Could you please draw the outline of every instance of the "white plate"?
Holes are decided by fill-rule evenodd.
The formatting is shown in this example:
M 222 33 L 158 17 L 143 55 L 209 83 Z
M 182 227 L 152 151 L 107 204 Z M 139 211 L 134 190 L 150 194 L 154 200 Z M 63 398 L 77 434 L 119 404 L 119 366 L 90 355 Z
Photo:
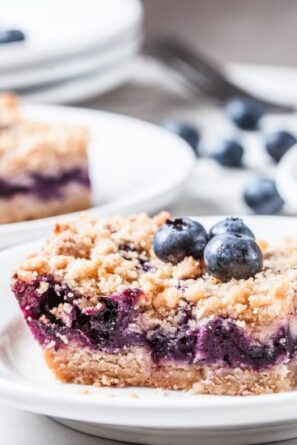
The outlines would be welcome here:
M 90 74 L 87 74 L 79 79 L 70 79 L 67 81 L 54 85 L 46 87 L 35 92 L 22 93 L 20 94 L 24 102 L 40 104 L 46 104 L 75 105 L 90 100 L 98 98 L 98 97 L 115 89 L 130 79 L 133 68 L 133 61 L 125 60 L 123 64 L 114 66 L 103 72 L 94 72 Z
M 73 78 L 81 76 L 94 71 L 105 70 L 111 66 L 122 60 L 125 56 L 129 58 L 139 46 L 141 35 L 140 29 L 134 29 L 123 38 L 104 50 L 90 52 L 55 62 L 51 62 L 35 66 L 31 66 L 24 69 L 13 70 L 12 72 L 4 73 L 0 73 L 0 89 L 5 90 L 10 90 L 34 88 L 40 88 L 56 82 L 61 82 Z
M 102 94 L 107 92 L 117 87 L 126 81 L 131 75 L 134 58 L 138 50 L 140 43 L 140 37 L 126 44 L 116 52 L 115 57 L 110 57 L 109 64 L 102 66 L 98 69 L 87 72 L 84 75 L 68 79 L 64 81 L 42 86 L 42 87 L 27 91 L 20 94 L 23 100 L 33 103 L 64 104 L 76 104 L 80 102 L 95 98 Z
M 18 408 L 55 417 L 58 421 L 83 431 L 111 438 L 131 441 L 135 443 L 158 444 L 236 444 L 261 443 L 293 437 L 297 435 L 297 391 L 271 395 L 241 397 L 196 395 L 171 391 L 161 392 L 151 389 L 130 388 L 126 389 L 106 388 L 89 388 L 90 394 L 84 394 L 86 386 L 68 385 L 57 382 L 44 364 L 40 350 L 25 326 L 10 290 L 10 273 L 25 255 L 39 248 L 41 242 L 39 241 L 10 249 L 0 254 L 0 265 L 2 277 L 0 287 L 3 303 L 0 318 L 0 391 L 1 401 Z M 246 217 L 245 220 L 258 237 L 264 237 L 274 243 L 286 235 L 296 235 L 297 231 L 296 219 L 273 217 Z M 206 227 L 210 227 L 220 217 L 198 217 Z
M 0 71 L 7 72 L 11 69 L 52 61 L 95 50 L 101 51 L 122 38 L 142 20 L 142 10 L 140 2 L 136 0 L 79 0 L 52 0 L 45 4 L 38 0 L 1 0 L 0 9 L 0 27 L 17 28 L 23 30 L 27 37 L 25 41 L 20 43 L 3 45 L 0 48 Z
M 23 111 L 27 116 L 41 120 L 55 122 L 60 121 L 88 126 L 91 133 L 91 141 L 89 149 L 91 179 L 94 193 L 94 205 L 101 215 L 121 212 L 152 211 L 164 206 L 182 192 L 184 185 L 192 171 L 195 161 L 192 151 L 184 141 L 159 127 L 139 120 L 111 113 L 75 108 L 56 106 L 39 106 L 29 105 L 24 107 Z M 54 217 L 24 222 L 0 225 L 0 248 L 30 240 L 44 235 L 59 217 Z
M 296 88 L 297 78 L 297 69 L 293 67 L 270 65 L 239 63 L 229 63 L 225 65 L 225 69 L 230 78 L 244 88 L 258 96 L 265 99 L 282 103 L 294 105 L 297 106 L 297 92 Z

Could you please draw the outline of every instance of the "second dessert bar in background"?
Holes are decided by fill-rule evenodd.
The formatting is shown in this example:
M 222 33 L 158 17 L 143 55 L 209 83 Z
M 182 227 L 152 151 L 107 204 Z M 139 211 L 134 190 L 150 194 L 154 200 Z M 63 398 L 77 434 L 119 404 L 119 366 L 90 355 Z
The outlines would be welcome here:
M 13 93 L 1 93 L 0 98 L 0 223 L 8 223 L 51 216 L 85 209 L 90 206 L 90 181 L 88 171 L 88 161 L 87 148 L 89 140 L 88 130 L 82 127 L 60 123 L 46 123 L 28 119 L 22 115 L 18 99 Z

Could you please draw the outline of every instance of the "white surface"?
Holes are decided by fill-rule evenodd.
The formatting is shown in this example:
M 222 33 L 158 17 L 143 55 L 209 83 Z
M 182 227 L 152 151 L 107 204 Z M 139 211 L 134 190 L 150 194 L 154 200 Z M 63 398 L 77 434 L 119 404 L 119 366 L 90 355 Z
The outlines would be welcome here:
M 93 192 L 94 210 L 101 215 L 120 212 L 124 213 L 148 210 L 154 211 L 164 206 L 182 192 L 184 185 L 192 171 L 194 163 L 194 156 L 184 141 L 156 126 L 131 118 L 110 113 L 66 107 L 27 105 L 23 110 L 26 115 L 40 120 L 57 122 L 61 121 L 75 124 L 84 125 L 90 130 L 91 138 L 89 149 L 90 171 Z M 46 235 L 54 222 L 62 216 L 25 222 L 0 225 L 0 248 Z
M 138 0 L 82 0 L 52 0 L 45 5 L 38 0 L 1 0 L 0 11 L 0 25 L 5 28 L 17 28 L 23 30 L 27 37 L 24 42 L 0 46 L 0 71 L 7 71 L 13 68 L 46 62 L 83 53 L 89 50 L 102 49 L 108 45 L 112 45 L 114 40 L 120 39 L 141 20 L 142 12 L 141 5 Z
M 94 71 L 100 72 L 106 70 L 124 59 L 131 56 L 131 52 L 138 48 L 141 36 L 141 30 L 133 28 L 127 35 L 100 51 L 94 51 L 55 62 L 46 63 L 39 66 L 32 66 L 25 69 L 12 70 L 11 72 L 0 73 L 0 89 L 6 90 L 10 90 L 46 87 L 49 83 L 60 82 L 73 78 L 85 75 Z
M 219 437 L 222 444 L 234 444 L 261 443 L 265 441 L 289 438 L 297 434 L 297 391 L 272 395 L 239 397 L 196 395 L 179 392 L 161 392 L 151 389 L 142 389 L 90 388 L 90 394 L 83 394 L 84 386 L 62 384 L 56 381 L 44 364 L 39 347 L 34 342 L 19 314 L 19 310 L 10 291 L 10 273 L 27 253 L 35 251 L 41 243 L 40 241 L 16 247 L 0 253 L 1 283 L 1 293 L 6 299 L 0 318 L 0 391 L 1 401 L 15 407 L 59 418 L 83 422 L 82 424 L 70 423 L 73 427 L 98 434 L 104 434 L 108 437 L 127 439 L 136 443 L 178 444 L 182 437 L 185 444 L 204 443 L 215 444 Z M 297 235 L 296 219 L 272 217 L 246 217 L 245 220 L 258 237 L 267 239 L 274 243 L 286 235 Z M 208 229 L 219 217 L 198 218 Z M 131 398 L 131 392 L 138 396 Z M 94 422 L 93 426 L 84 422 Z
M 278 167 L 276 176 L 278 188 L 283 197 L 287 203 L 289 203 L 294 212 L 297 212 L 297 156 L 297 146 L 288 151 L 284 157 L 282 158 Z

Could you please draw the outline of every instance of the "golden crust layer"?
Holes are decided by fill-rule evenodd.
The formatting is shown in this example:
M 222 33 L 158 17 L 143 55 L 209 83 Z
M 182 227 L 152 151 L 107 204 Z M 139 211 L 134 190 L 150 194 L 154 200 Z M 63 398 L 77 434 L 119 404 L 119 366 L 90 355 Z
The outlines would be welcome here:
M 232 280 L 224 284 L 206 273 L 203 263 L 188 257 L 176 266 L 169 263 L 165 264 L 156 257 L 152 249 L 152 239 L 155 232 L 170 216 L 164 212 L 152 218 L 144 214 L 127 217 L 98 218 L 82 216 L 75 221 L 58 223 L 43 249 L 26 260 L 18 270 L 15 277 L 28 282 L 34 280 L 38 275 L 51 274 L 58 281 L 64 281 L 71 289 L 80 293 L 83 297 L 79 303 L 82 308 L 98 305 L 98 296 L 107 296 L 126 288 L 137 288 L 143 291 L 139 305 L 146 309 L 147 318 L 151 320 L 155 316 L 160 319 L 174 315 L 178 307 L 186 301 L 191 303 L 197 321 L 221 315 L 235 318 L 239 325 L 257 335 L 264 331 L 266 336 L 275 330 L 275 325 L 295 314 L 297 277 L 297 242 L 292 240 L 285 242 L 277 248 L 272 248 L 263 243 L 264 267 L 262 272 L 247 280 Z M 151 266 L 146 271 L 140 266 L 139 257 Z M 292 332 L 296 332 L 296 326 L 292 325 Z
M 297 369 L 295 364 L 282 364 L 274 366 L 262 371 L 254 371 L 250 369 L 238 368 L 222 368 L 217 365 L 193 365 L 174 363 L 169 363 L 163 366 L 153 364 L 145 351 L 136 348 L 116 354 L 92 351 L 71 344 L 56 351 L 52 349 L 45 350 L 45 360 L 58 379 L 64 382 L 100 386 L 127 386 L 150 387 L 179 390 L 189 390 L 197 394 L 238 395 L 252 395 L 275 393 L 293 390 L 296 386 Z
M 71 183 L 63 187 L 63 197 L 53 198 L 48 201 L 39 200 L 36 196 L 21 195 L 23 194 L 16 195 L 9 199 L 0 199 L 0 224 L 16 222 L 39 218 L 43 218 L 53 216 L 60 214 L 83 210 L 89 208 L 91 204 L 90 199 L 90 192 L 88 188 L 75 183 Z

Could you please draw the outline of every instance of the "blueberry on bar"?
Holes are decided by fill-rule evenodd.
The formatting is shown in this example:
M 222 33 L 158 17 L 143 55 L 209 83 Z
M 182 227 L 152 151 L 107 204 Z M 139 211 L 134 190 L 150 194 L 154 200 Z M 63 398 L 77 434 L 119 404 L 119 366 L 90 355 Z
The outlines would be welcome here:
M 208 268 L 209 273 L 223 281 L 227 281 L 232 278 L 241 279 L 247 279 L 252 276 L 261 271 L 263 264 L 263 259 L 261 251 L 254 239 L 248 236 L 238 233 L 225 233 L 214 236 L 205 248 L 204 257 L 205 262 Z
M 90 182 L 88 170 L 87 148 L 89 137 L 86 128 L 57 123 L 46 123 L 30 120 L 22 115 L 17 97 L 10 93 L 1 93 L 0 98 L 0 223 L 8 223 L 51 216 L 84 209 L 90 207 Z
M 212 238 L 217 235 L 220 235 L 226 233 L 237 233 L 245 235 L 254 239 L 255 237 L 252 231 L 246 225 L 242 219 L 237 217 L 228 217 L 218 222 L 211 228 L 209 233 L 209 237 Z
M 208 236 L 204 228 L 200 223 L 189 218 L 177 218 L 173 220 L 168 219 L 164 225 L 155 233 L 153 240 L 153 248 L 156 255 L 158 257 L 165 262 L 170 262 L 174 264 L 178 263 L 186 257 L 190 255 L 197 259 L 201 258 L 208 240 Z

